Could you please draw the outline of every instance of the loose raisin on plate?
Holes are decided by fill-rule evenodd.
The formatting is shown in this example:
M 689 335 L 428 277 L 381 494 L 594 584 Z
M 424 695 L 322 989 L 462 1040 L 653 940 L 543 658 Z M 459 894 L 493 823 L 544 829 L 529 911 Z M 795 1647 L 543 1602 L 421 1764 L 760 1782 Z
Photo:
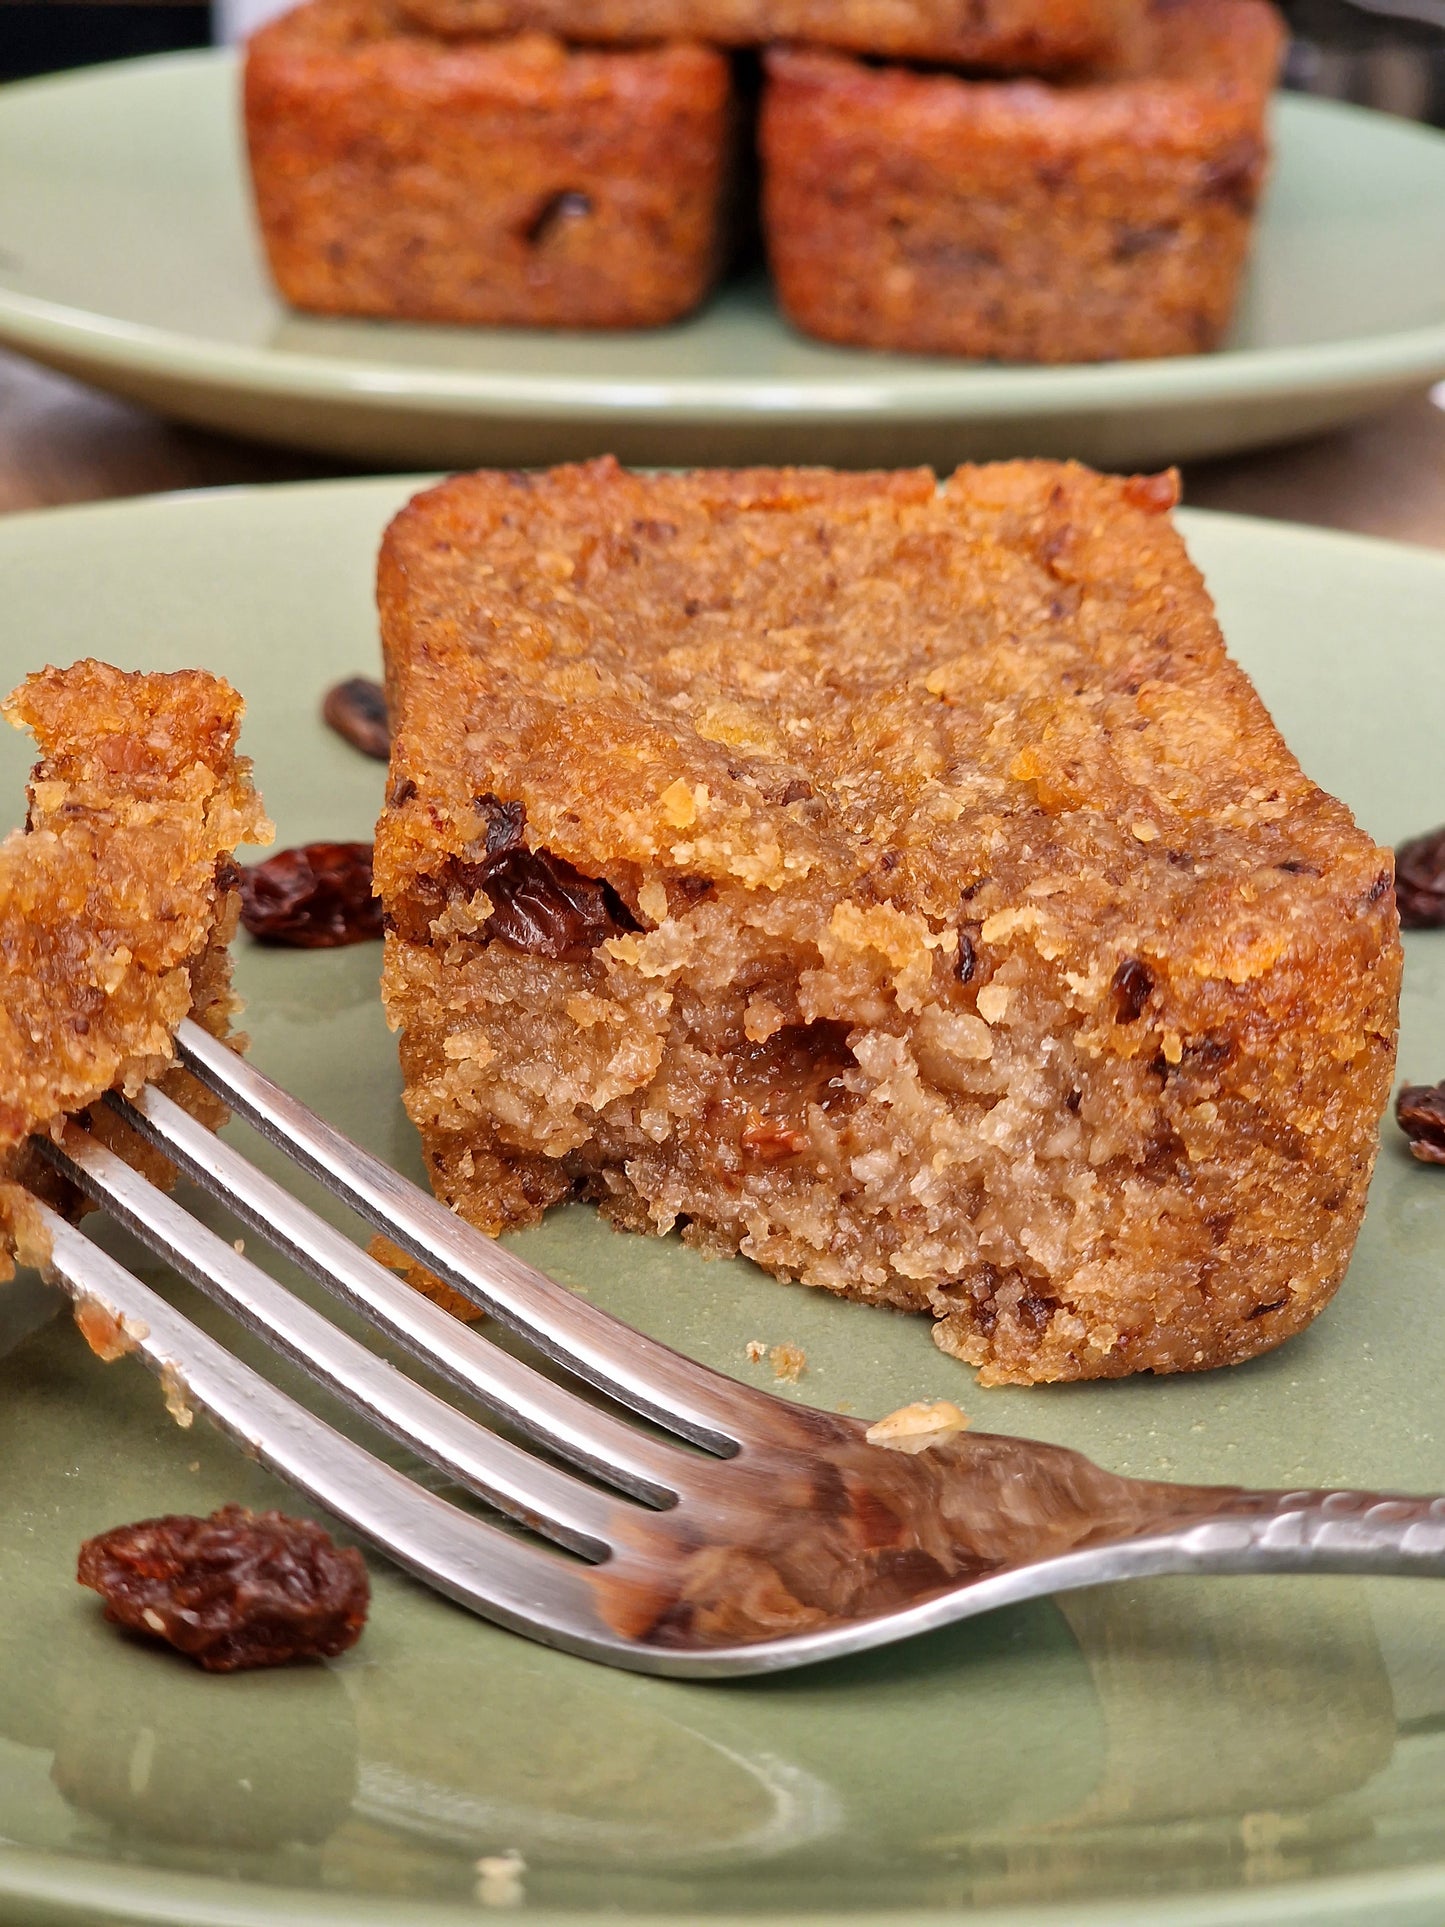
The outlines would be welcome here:
M 85 1542 L 79 1554 L 77 1580 L 103 1596 L 107 1620 L 164 1640 L 208 1671 L 225 1672 L 335 1656 L 355 1645 L 364 1627 L 370 1598 L 366 1565 L 358 1550 L 338 1548 L 320 1526 L 272 1511 L 258 1514 L 232 1503 L 206 1518 L 172 1515 L 120 1527 Z
M 322 714 L 327 725 L 365 755 L 381 761 L 388 760 L 390 752 L 390 727 L 384 689 L 377 681 L 362 677 L 353 677 L 340 682 L 328 691 L 323 701 Z
M 1409 930 L 1445 927 L 1445 825 L 1401 844 L 1396 853 L 1395 890 L 1401 925 Z
M 1396 1101 L 1396 1116 L 1398 1124 L 1409 1140 L 1412 1155 L 1421 1161 L 1445 1165 L 1445 1083 L 1432 1086 L 1403 1086 Z
M 302 948 L 336 947 L 381 937 L 383 908 L 372 894 L 372 848 L 371 844 L 319 842 L 278 852 L 267 860 L 242 869 L 241 920 L 247 931 L 260 942 Z

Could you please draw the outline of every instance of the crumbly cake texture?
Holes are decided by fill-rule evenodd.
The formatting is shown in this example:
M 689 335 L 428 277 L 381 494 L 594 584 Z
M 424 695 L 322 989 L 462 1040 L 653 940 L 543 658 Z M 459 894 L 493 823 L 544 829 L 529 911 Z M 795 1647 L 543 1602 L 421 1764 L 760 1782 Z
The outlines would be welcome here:
M 1185 355 L 1216 347 L 1230 324 L 1268 164 L 1267 106 L 1284 44 L 1281 21 L 1265 0 L 1172 0 L 1155 8 L 1126 73 L 1052 88 L 1036 80 L 989 81 L 876 67 L 825 51 L 781 48 L 768 54 L 760 128 L 765 236 L 779 303 L 799 330 L 837 343 L 895 350 L 1047 363 Z
M 627 44 L 690 38 L 731 46 L 763 45 L 781 40 L 836 47 L 888 59 L 939 62 L 1031 73 L 1051 73 L 1110 58 L 1128 41 L 1142 9 L 1140 0 L 968 0 L 804 0 L 400 0 L 404 11 L 427 30 L 444 35 L 498 35 L 532 27 L 584 42 Z
M 665 324 L 687 313 L 704 297 L 723 262 L 733 110 L 728 60 L 714 49 L 682 44 L 625 51 L 573 50 L 542 33 L 449 44 L 409 28 L 384 0 L 309 0 L 250 40 L 245 69 L 245 120 L 256 209 L 273 279 L 292 307 L 325 314 L 491 325 L 626 328 Z
M 33 674 L 4 703 L 5 719 L 34 733 L 42 756 L 29 781 L 27 824 L 0 841 L 0 1175 L 46 1184 L 25 1146 L 31 1133 L 49 1131 L 111 1089 L 131 1092 L 155 1080 L 209 1121 L 220 1115 L 215 1101 L 174 1065 L 173 1032 L 188 1014 L 217 1036 L 226 1036 L 235 1007 L 227 946 L 237 924 L 239 897 L 232 852 L 238 843 L 269 841 L 272 832 L 236 744 L 243 704 L 227 683 L 200 671 L 133 675 L 92 660 Z M 0 1182 L 0 1213 L 12 1239 L 25 1248 L 24 1193 Z M 122 1127 L 98 1110 L 92 1128 L 113 1135 Z
M 937 1343 L 999 1383 L 1203 1369 L 1262 1353 L 1307 1324 L 1340 1284 L 1360 1219 L 1392 1071 L 1401 957 L 1390 858 L 1304 775 L 1223 644 L 1208 595 L 1172 523 L 1173 477 L 1113 478 L 1043 461 L 961 469 L 939 490 L 929 472 L 759 471 L 638 477 L 606 461 L 530 477 L 482 472 L 419 495 L 388 529 L 378 587 L 396 742 L 375 867 L 388 918 L 383 995 L 400 1037 L 407 1096 L 439 1195 L 488 1232 L 533 1222 L 550 1202 L 582 1190 L 619 1224 L 750 1257 L 779 1276 L 934 1316 Z

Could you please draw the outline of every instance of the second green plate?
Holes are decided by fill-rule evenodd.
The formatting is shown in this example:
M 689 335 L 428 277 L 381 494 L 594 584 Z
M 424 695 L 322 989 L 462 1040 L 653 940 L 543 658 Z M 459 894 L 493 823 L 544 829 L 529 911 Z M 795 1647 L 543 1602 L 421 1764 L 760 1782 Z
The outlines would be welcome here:
M 0 339 L 52 365 L 192 423 L 385 465 L 533 464 L 609 452 L 631 462 L 935 463 L 1021 455 L 1073 456 L 1105 467 L 1149 467 L 1296 437 L 1350 420 L 1445 372 L 1445 136 L 1380 115 L 1289 95 L 1275 104 L 1277 163 L 1235 332 L 1221 353 L 1160 361 L 1049 368 L 954 362 L 841 350 L 805 340 L 784 326 L 762 281 L 729 285 L 691 321 L 656 332 L 591 334 L 474 330 L 309 319 L 287 313 L 269 289 L 252 224 L 238 132 L 234 57 L 215 53 L 130 63 L 13 87 L 0 94 Z

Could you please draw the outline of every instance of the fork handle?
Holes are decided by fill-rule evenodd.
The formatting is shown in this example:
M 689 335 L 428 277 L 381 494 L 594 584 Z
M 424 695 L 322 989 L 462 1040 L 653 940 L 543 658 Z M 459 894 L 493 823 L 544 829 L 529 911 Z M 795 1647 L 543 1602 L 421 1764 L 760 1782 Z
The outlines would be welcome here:
M 1393 1495 L 1354 1491 L 1221 1492 L 1219 1509 L 1206 1517 L 1182 1520 L 1159 1535 L 1170 1541 L 1183 1569 L 1212 1572 L 1346 1573 L 1407 1576 L 1445 1576 L 1445 1497 Z

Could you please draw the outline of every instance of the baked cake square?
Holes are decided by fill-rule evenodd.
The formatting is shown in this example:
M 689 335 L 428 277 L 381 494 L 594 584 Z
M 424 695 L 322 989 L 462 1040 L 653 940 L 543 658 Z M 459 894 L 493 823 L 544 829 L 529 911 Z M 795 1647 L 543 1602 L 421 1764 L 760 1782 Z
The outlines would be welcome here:
M 246 59 L 245 120 L 256 208 L 273 279 L 292 307 L 324 314 L 492 325 L 627 328 L 664 324 L 688 313 L 706 294 L 723 260 L 727 179 L 734 122 L 729 65 L 719 52 L 691 44 L 611 52 L 567 48 L 543 33 L 449 45 L 409 28 L 384 0 L 309 0 L 253 37 Z
M 383 994 L 400 1037 L 407 1098 L 438 1194 L 489 1233 L 534 1222 L 551 1201 L 584 1192 L 620 1225 L 750 1257 L 778 1276 L 934 1317 L 937 1342 L 996 1382 L 1093 1378 L 1236 1363 L 1301 1330 L 1340 1283 L 1359 1223 L 1392 1071 L 1400 960 L 1390 858 L 1305 776 L 1223 643 L 1208 594 L 1172 522 L 1173 477 L 1116 478 L 1046 461 L 878 475 L 799 470 L 636 475 L 606 461 L 544 473 L 465 475 L 419 496 L 393 521 L 382 547 L 379 596 L 395 742 L 375 869 L 388 920 Z
M 763 45 L 777 40 L 799 41 L 893 59 L 937 62 L 1046 74 L 1113 57 L 1127 43 L 1144 0 L 968 0 L 824 0 L 400 0 L 405 12 L 427 30 L 444 35 L 493 35 L 537 28 L 582 42 L 633 43 L 693 38 L 730 46 Z
M 1263 0 L 1163 0 L 1122 73 L 1054 87 L 1032 79 L 997 81 L 880 67 L 817 49 L 777 49 L 768 54 L 760 129 L 765 237 L 779 302 L 798 329 L 832 342 L 892 350 L 1048 363 L 1193 354 L 1219 345 L 1232 316 L 1268 162 L 1266 109 L 1283 48 L 1281 20 Z

